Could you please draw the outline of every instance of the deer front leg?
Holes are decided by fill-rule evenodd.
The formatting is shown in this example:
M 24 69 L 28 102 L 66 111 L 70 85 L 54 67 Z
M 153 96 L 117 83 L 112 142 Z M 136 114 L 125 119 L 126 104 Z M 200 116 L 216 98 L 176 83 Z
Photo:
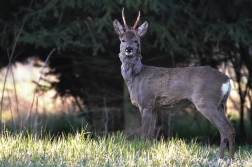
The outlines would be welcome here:
M 142 137 L 145 139 L 152 140 L 154 136 L 154 132 L 156 123 L 156 112 L 152 109 L 148 109 L 144 108 L 144 110 L 143 108 L 141 112 L 142 122 Z

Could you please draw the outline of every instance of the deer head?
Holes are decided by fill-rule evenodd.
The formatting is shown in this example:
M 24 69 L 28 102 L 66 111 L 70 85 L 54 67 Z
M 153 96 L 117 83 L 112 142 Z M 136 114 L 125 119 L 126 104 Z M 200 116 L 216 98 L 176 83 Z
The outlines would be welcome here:
M 121 42 L 120 47 L 120 53 L 125 56 L 128 57 L 141 57 L 141 47 L 140 38 L 146 34 L 148 28 L 148 24 L 146 20 L 141 26 L 137 27 L 140 17 L 140 10 L 136 21 L 133 27 L 131 28 L 129 28 L 126 22 L 124 15 L 124 9 L 123 7 L 122 13 L 122 17 L 124 24 L 124 28 L 117 19 L 113 22 L 115 32 L 119 35 L 119 38 Z

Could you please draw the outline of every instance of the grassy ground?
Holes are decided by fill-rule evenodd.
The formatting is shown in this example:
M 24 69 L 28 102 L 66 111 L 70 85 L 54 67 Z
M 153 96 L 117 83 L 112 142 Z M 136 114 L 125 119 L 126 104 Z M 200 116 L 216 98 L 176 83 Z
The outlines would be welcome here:
M 252 150 L 251 146 L 243 146 L 236 149 L 235 158 L 234 162 L 229 162 L 228 158 L 219 161 L 216 157 L 218 150 L 218 146 L 201 145 L 194 141 L 185 142 L 184 140 L 172 139 L 169 142 L 165 141 L 155 141 L 152 143 L 138 139 L 128 140 L 119 133 L 108 137 L 98 137 L 95 139 L 91 139 L 89 135 L 84 133 L 84 132 L 66 136 L 62 135 L 56 138 L 46 137 L 43 139 L 36 139 L 36 136 L 30 135 L 26 137 L 22 137 L 18 135 L 5 132 L 0 139 L 0 165 L 3 166 L 50 166 L 114 166 L 193 166 L 245 166 L 252 166 Z

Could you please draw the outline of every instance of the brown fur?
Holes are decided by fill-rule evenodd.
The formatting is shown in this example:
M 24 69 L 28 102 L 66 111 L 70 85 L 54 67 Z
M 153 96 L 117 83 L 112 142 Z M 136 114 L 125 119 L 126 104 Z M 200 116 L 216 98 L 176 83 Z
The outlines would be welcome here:
M 227 76 L 221 73 L 217 70 L 207 66 L 179 68 L 164 68 L 160 67 L 146 66 L 141 63 L 141 53 L 140 38 L 147 32 L 148 24 L 149 23 L 145 22 L 135 30 L 124 30 L 123 26 L 115 19 L 114 24 L 115 32 L 119 35 L 119 39 L 121 40 L 119 57 L 122 63 L 121 70 L 122 75 L 127 85 L 132 103 L 140 109 L 142 120 L 142 136 L 147 139 L 153 139 L 156 121 L 156 110 L 175 108 L 176 106 L 183 107 L 188 104 L 193 103 L 200 112 L 219 130 L 221 137 L 221 141 L 219 155 L 220 159 L 224 157 L 224 152 L 227 142 L 229 142 L 229 155 L 232 159 L 234 155 L 235 133 L 234 129 L 225 114 L 225 103 L 231 89 L 230 80 Z M 133 47 L 133 54 L 129 56 L 125 54 L 125 48 L 128 46 Z M 222 86 L 225 83 L 229 84 L 229 89 L 223 95 Z

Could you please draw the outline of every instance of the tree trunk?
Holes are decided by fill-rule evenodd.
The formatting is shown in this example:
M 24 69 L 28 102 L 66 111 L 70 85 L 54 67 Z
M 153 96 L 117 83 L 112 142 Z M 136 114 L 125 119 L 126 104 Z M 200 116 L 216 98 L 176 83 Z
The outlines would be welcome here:
M 252 53 L 252 46 L 247 47 L 243 47 L 243 45 L 240 45 L 240 49 L 241 55 L 244 60 L 244 64 L 245 64 L 247 68 L 249 73 L 248 77 L 248 81 L 247 85 L 248 89 L 251 89 L 252 87 L 252 65 L 251 67 L 252 61 L 252 57 L 251 59 Z M 249 111 L 250 111 L 250 119 L 251 127 L 251 131 L 249 135 L 251 139 L 250 142 L 252 139 L 252 106 L 251 107 Z M 249 93 L 248 93 L 250 100 L 250 104 L 252 105 L 251 97 L 250 97 Z
M 240 104 L 240 133 L 243 137 L 244 136 L 246 135 L 245 131 L 244 122 L 244 98 L 241 97 L 240 100 L 241 101 Z
M 250 140 L 252 144 L 252 107 L 250 109 L 250 123 L 251 127 L 250 134 L 250 139 L 249 142 Z M 250 104 L 252 105 L 252 103 Z
M 244 106 L 246 94 L 245 92 L 247 91 L 242 91 L 241 84 L 241 76 L 239 72 L 237 72 L 236 75 L 237 76 L 238 90 L 240 98 L 240 122 L 239 124 L 240 134 L 243 136 L 247 135 L 245 134 L 244 123 Z

